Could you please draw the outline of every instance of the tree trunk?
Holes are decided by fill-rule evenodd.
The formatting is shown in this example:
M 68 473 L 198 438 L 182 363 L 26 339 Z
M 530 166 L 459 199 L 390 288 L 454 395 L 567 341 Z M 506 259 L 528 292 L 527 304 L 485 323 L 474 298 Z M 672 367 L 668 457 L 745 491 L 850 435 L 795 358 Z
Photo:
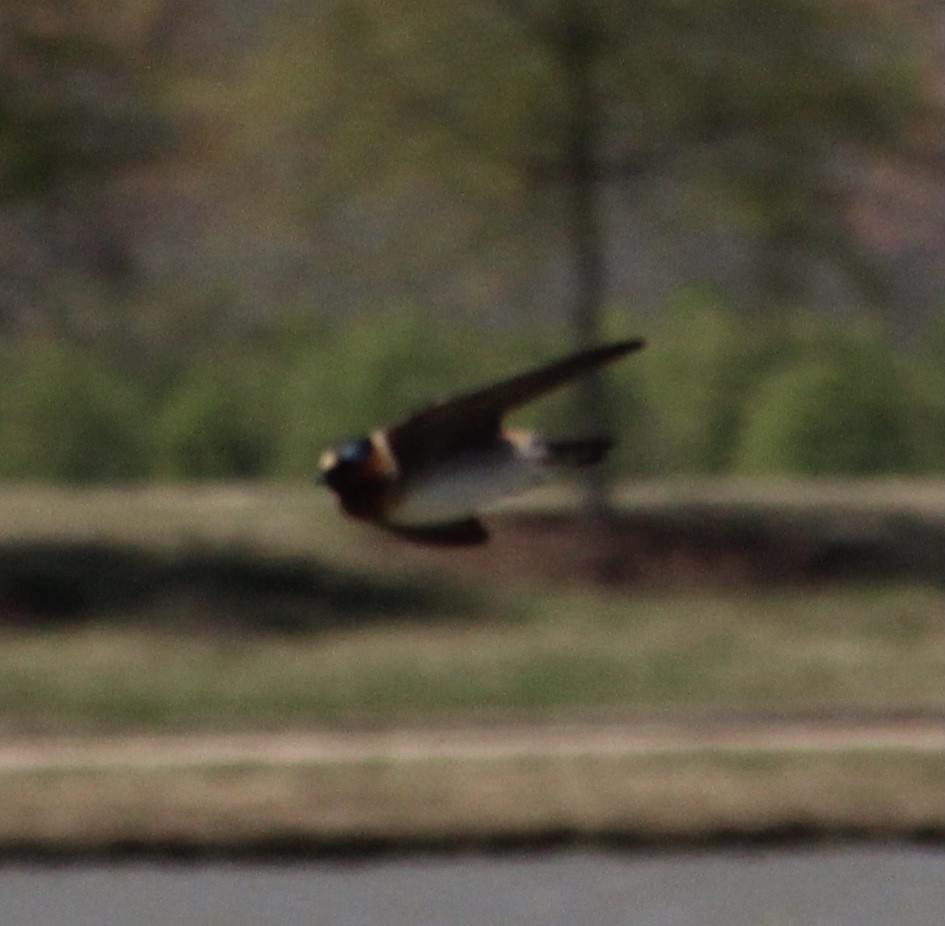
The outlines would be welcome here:
M 572 6 L 570 22 L 562 42 L 562 61 L 568 88 L 567 159 L 564 174 L 567 187 L 565 201 L 569 245 L 573 260 L 572 296 L 573 300 L 572 321 L 575 342 L 580 349 L 600 341 L 600 316 L 606 288 L 606 274 L 603 239 L 599 210 L 599 172 L 597 163 L 600 141 L 600 102 L 594 86 L 593 67 L 599 52 L 599 38 L 592 20 L 578 1 Z M 595 372 L 583 378 L 578 389 L 576 412 L 581 432 L 596 436 L 610 434 L 612 422 L 603 376 Z M 588 469 L 585 484 L 585 514 L 593 526 L 603 527 L 609 510 L 609 480 L 601 467 Z

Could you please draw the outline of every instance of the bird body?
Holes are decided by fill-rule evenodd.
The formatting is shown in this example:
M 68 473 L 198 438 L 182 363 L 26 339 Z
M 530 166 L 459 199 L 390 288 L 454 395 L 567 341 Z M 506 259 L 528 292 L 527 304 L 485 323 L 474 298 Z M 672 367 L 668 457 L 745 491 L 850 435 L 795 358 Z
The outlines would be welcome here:
M 550 475 L 541 443 L 537 436 L 523 431 L 505 431 L 493 440 L 479 441 L 459 450 L 434 468 L 409 491 L 402 493 L 394 503 L 390 516 L 392 521 L 409 525 L 440 523 L 459 519 L 490 508 L 507 496 L 517 494 L 546 481 Z
M 505 498 L 546 481 L 558 468 L 590 465 L 601 461 L 612 444 L 608 438 L 567 441 L 551 441 L 533 432 L 503 427 L 501 419 L 506 412 L 596 367 L 642 347 L 643 341 L 633 340 L 584 351 L 510 379 L 431 405 L 392 428 L 380 429 L 323 454 L 318 465 L 322 480 L 337 493 L 344 511 L 410 540 L 439 545 L 464 545 L 486 541 L 488 534 L 476 515 Z

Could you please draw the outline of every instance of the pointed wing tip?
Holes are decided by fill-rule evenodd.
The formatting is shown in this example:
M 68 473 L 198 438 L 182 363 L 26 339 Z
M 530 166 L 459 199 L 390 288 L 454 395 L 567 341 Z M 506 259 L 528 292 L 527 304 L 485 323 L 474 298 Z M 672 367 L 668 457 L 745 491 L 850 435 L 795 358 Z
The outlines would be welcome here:
M 643 338 L 633 338 L 615 342 L 611 347 L 621 353 L 631 353 L 642 349 L 646 347 L 646 340 Z
M 570 359 L 588 366 L 593 366 L 605 364 L 642 349 L 646 346 L 646 341 L 642 338 L 631 338 L 603 344 L 599 346 L 590 348 L 573 355 L 569 358 L 565 358 L 565 363 Z
M 540 367 L 472 391 L 447 398 L 421 409 L 405 420 L 387 429 L 388 440 L 399 463 L 409 465 L 419 465 L 452 446 L 477 435 L 492 436 L 499 428 L 501 418 L 506 412 L 534 399 L 597 367 L 644 348 L 646 341 L 642 338 L 631 338 L 578 351 Z

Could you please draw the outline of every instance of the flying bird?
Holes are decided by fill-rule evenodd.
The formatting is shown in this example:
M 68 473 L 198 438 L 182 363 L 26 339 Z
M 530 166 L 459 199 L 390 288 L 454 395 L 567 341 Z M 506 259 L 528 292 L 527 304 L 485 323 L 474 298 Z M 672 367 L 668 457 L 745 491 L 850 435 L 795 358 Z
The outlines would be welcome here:
M 478 514 L 501 499 L 541 483 L 557 469 L 599 464 L 613 444 L 608 437 L 573 440 L 552 440 L 530 431 L 503 427 L 502 418 L 508 412 L 596 368 L 642 348 L 644 340 L 632 339 L 577 352 L 538 368 L 431 405 L 389 428 L 380 428 L 323 453 L 319 462 L 319 479 L 335 492 L 345 513 L 420 544 L 459 546 L 483 543 L 489 536 Z

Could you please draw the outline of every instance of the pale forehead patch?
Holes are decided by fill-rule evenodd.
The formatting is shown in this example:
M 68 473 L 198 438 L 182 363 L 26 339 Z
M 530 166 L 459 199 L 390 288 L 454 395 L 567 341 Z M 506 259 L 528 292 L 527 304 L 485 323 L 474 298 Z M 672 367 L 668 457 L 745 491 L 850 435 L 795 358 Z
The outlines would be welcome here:
M 333 450 L 326 450 L 321 455 L 319 459 L 318 466 L 319 470 L 326 472 L 336 466 L 338 462 L 338 458 L 337 453 Z

